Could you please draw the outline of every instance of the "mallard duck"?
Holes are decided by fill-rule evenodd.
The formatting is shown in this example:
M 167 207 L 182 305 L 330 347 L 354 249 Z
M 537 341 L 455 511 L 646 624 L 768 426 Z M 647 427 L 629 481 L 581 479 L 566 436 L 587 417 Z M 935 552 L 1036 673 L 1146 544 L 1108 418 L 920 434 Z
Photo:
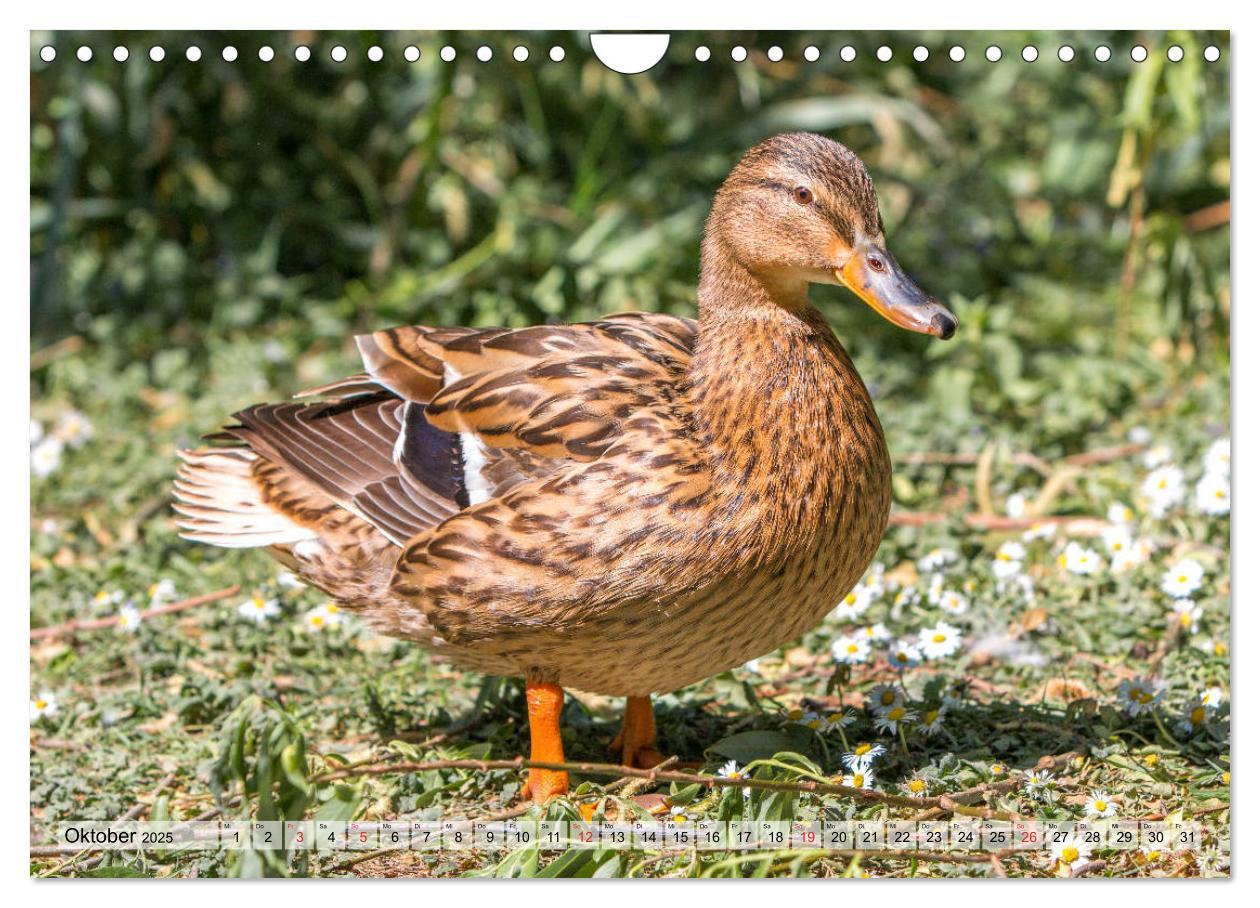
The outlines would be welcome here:
M 890 511 L 891 469 L 882 429 L 865 386 L 845 350 L 807 296 L 810 283 L 842 285 L 898 326 L 947 340 L 956 330 L 956 317 L 909 280 L 887 249 L 874 186 L 861 160 L 841 143 L 799 132 L 772 137 L 746 152 L 719 189 L 703 232 L 697 319 L 642 313 L 617 314 L 589 323 L 509 329 L 400 327 L 357 337 L 364 372 L 306 393 L 317 400 L 256 405 L 238 413 L 210 448 L 183 452 L 175 493 L 184 537 L 223 547 L 261 547 L 384 634 L 414 641 L 472 671 L 525 677 L 532 760 L 562 762 L 560 723 L 564 687 L 628 698 L 622 729 L 612 745 L 623 763 L 647 767 L 659 761 L 650 695 L 679 689 L 773 650 L 808 631 L 855 585 L 877 551 Z M 538 803 L 568 791 L 566 773 L 531 768 L 526 791 Z

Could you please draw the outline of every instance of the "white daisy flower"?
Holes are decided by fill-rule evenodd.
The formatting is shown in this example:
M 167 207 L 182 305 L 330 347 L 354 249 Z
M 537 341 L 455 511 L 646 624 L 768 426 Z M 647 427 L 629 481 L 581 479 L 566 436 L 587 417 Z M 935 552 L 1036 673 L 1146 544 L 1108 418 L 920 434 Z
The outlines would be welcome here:
M 1052 856 L 1056 861 L 1065 865 L 1072 870 L 1076 870 L 1088 863 L 1091 855 L 1091 847 L 1078 837 L 1073 836 L 1063 842 L 1052 845 Z
M 689 817 L 684 806 L 674 805 L 670 807 L 667 821 L 676 824 L 681 824 L 689 822 Z
M 842 776 L 841 784 L 852 788 L 863 789 L 872 789 L 875 783 L 874 775 L 869 768 L 864 766 L 855 770 L 848 774 Z
M 1073 541 L 1068 543 L 1064 551 L 1059 557 L 1058 562 L 1061 567 L 1071 573 L 1081 575 L 1092 575 L 1098 573 L 1102 565 L 1101 557 L 1094 549 L 1083 546 Z
M 919 599 L 919 592 L 915 588 L 907 586 L 900 589 L 894 598 L 893 603 L 894 609 L 903 609 L 917 603 Z
M 883 744 L 864 742 L 855 746 L 853 752 L 844 754 L 841 759 L 844 766 L 852 771 L 860 769 L 869 769 L 875 760 L 887 752 Z
M 849 592 L 836 607 L 833 614 L 837 619 L 848 622 L 856 621 L 872 604 L 873 598 L 870 589 L 864 586 L 858 586 Z
M 1205 571 L 1201 564 L 1188 558 L 1184 558 L 1169 566 L 1161 580 L 1161 589 L 1167 594 L 1175 598 L 1182 598 L 1190 596 L 1201 587 Z
M 1174 465 L 1168 464 L 1157 468 L 1147 475 L 1142 485 L 1142 493 L 1149 502 L 1151 513 L 1157 517 L 1163 517 L 1175 506 L 1181 503 L 1185 494 L 1185 477 L 1183 471 Z
M 1052 521 L 1041 521 L 1034 524 L 1021 535 L 1021 539 L 1026 542 L 1041 540 L 1048 540 L 1054 538 L 1057 532 L 1057 525 Z
M 858 633 L 870 642 L 883 642 L 891 639 L 891 633 L 887 627 L 881 622 L 864 627 Z
M 1131 525 L 1135 519 L 1135 514 L 1130 506 L 1121 502 L 1114 502 L 1109 505 L 1107 512 L 1107 521 L 1114 525 Z
M 960 615 L 966 612 L 969 606 L 968 600 L 959 592 L 952 590 L 945 590 L 940 597 L 939 606 L 946 611 L 955 615 Z
M 933 605 L 938 605 L 942 594 L 944 590 L 944 576 L 939 572 L 932 575 L 930 579 L 927 595 L 928 602 Z
M 1163 693 L 1151 682 L 1140 679 L 1130 679 L 1124 681 L 1119 685 L 1117 693 L 1121 709 L 1129 715 L 1134 717 L 1153 711 L 1162 699 Z
M 1151 447 L 1143 454 L 1142 459 L 1144 466 L 1149 469 L 1153 469 L 1170 462 L 1173 456 L 1171 448 L 1165 444 L 1159 444 Z
M 142 620 L 142 616 L 140 612 L 132 603 L 128 602 L 119 609 L 117 616 L 117 626 L 120 631 L 128 633 L 135 633 L 138 629 Z
M 903 670 L 915 667 L 922 661 L 922 655 L 918 647 L 910 643 L 903 641 L 891 646 L 887 656 L 890 665 L 899 670 Z
M 719 778 L 738 780 L 745 778 L 745 773 L 736 761 L 732 759 L 727 762 L 720 767 L 717 773 Z
M 1206 472 L 1226 476 L 1230 475 L 1231 465 L 1231 443 L 1229 437 L 1216 439 L 1209 447 L 1203 457 L 1203 467 Z
M 1175 620 L 1183 631 L 1190 633 L 1197 633 L 1199 626 L 1199 621 L 1203 614 L 1203 609 L 1199 607 L 1190 599 L 1179 599 L 1173 602 L 1171 620 Z
M 1187 737 L 1205 726 L 1211 715 L 1212 710 L 1203 704 L 1193 702 L 1186 705 L 1177 726 L 1178 731 Z
M 53 437 L 48 437 L 39 442 L 30 450 L 30 460 L 31 470 L 37 477 L 44 478 L 55 472 L 60 467 L 63 448 L 63 443 Z
M 177 593 L 174 581 L 168 578 L 164 578 L 148 587 L 148 594 L 153 605 L 174 601 L 177 597 Z
M 827 730 L 831 730 L 847 728 L 856 722 L 857 716 L 854 711 L 846 707 L 842 711 L 830 713 L 824 717 Z
M 277 599 L 266 599 L 259 595 L 255 595 L 238 606 L 238 615 L 261 625 L 281 612 Z
M 31 722 L 35 722 L 41 719 L 54 717 L 59 712 L 59 704 L 55 694 L 50 691 L 45 690 L 40 692 L 36 698 L 30 701 L 30 710 L 29 717 Z
M 1005 579 L 1020 573 L 1022 569 L 1022 563 L 1026 555 L 1026 547 L 1019 542 L 1013 541 L 1007 541 L 1000 546 L 995 554 L 992 569 L 996 578 Z
M 747 671 L 753 674 L 761 674 L 760 658 L 755 658 L 744 663 L 743 668 Z
M 342 614 L 339 606 L 334 603 L 330 602 L 309 611 L 304 617 L 304 621 L 308 630 L 315 632 L 320 632 L 330 627 L 334 627 L 340 624 L 342 620 Z
M 917 565 L 920 571 L 924 572 L 937 570 L 957 560 L 958 556 L 955 551 L 938 547 L 933 549 L 918 560 Z
M 1052 803 L 1057 797 L 1057 792 L 1055 791 L 1056 781 L 1053 775 L 1047 771 L 1033 771 L 1026 774 L 1024 780 L 1024 791 L 1028 797 L 1048 803 Z
M 943 728 L 944 719 L 947 711 L 944 706 L 926 709 L 921 716 L 918 727 L 918 731 L 925 736 L 931 737 L 939 733 Z
M 1217 686 L 1213 686 L 1204 690 L 1199 697 L 1201 704 L 1211 709 L 1216 709 L 1221 705 L 1223 698 L 1223 689 Z
M 288 589 L 300 589 L 306 587 L 296 574 L 286 570 L 282 570 L 277 573 L 275 578 L 276 582 L 280 587 Z
M 93 596 L 93 606 L 97 608 L 102 608 L 106 606 L 121 604 L 125 598 L 123 591 L 114 591 L 100 590 Z
M 959 648 L 961 641 L 961 635 L 959 629 L 944 622 L 938 622 L 934 627 L 921 629 L 918 636 L 918 646 L 926 658 L 931 659 L 947 657 L 955 653 Z
M 1027 503 L 1026 497 L 1023 494 L 1015 493 L 1008 496 L 1005 503 L 1005 510 L 1008 517 L 1017 519 L 1023 516 L 1026 511 Z
M 1132 544 L 1132 534 L 1128 524 L 1110 524 L 1102 531 L 1101 536 L 1102 547 L 1107 554 L 1113 555 L 1126 549 Z
M 1099 789 L 1090 792 L 1089 798 L 1084 805 L 1084 813 L 1091 818 L 1106 818 L 1115 815 L 1117 808 L 1112 796 Z
M 916 712 L 900 705 L 885 709 L 879 710 L 874 723 L 876 729 L 891 734 L 897 734 L 898 730 L 907 725 L 913 726 L 918 717 Z
M 1128 433 L 1128 440 L 1135 444 L 1145 445 L 1149 444 L 1152 439 L 1152 434 L 1148 428 L 1139 425 L 1131 428 Z
M 55 436 L 65 444 L 73 448 L 79 448 L 94 436 L 94 428 L 90 420 L 82 413 L 76 410 L 71 410 L 62 414 L 58 420 L 54 432 Z
M 1195 505 L 1198 511 L 1213 516 L 1224 515 L 1230 513 L 1231 503 L 1230 481 L 1227 474 L 1209 472 L 1204 474 L 1195 487 Z
M 872 688 L 868 694 L 866 700 L 867 708 L 873 710 L 885 709 L 904 703 L 904 695 L 900 687 L 889 684 L 879 684 Z
M 857 635 L 846 635 L 837 639 L 832 646 L 833 659 L 838 663 L 851 665 L 865 662 L 870 654 L 870 644 L 864 637 Z
M 1142 563 L 1138 556 L 1137 551 L 1134 547 L 1129 546 L 1124 549 L 1113 554 L 1110 564 L 1110 571 L 1116 574 L 1132 572 Z

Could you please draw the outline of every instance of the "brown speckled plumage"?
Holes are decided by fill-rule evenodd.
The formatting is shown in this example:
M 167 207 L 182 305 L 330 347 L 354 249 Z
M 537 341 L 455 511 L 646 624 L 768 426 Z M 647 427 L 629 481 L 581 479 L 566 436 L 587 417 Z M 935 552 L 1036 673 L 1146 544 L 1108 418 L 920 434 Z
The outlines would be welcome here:
M 366 372 L 322 389 L 323 401 L 252 407 L 224 432 L 234 445 L 187 453 L 176 491 L 186 536 L 221 545 L 261 545 L 385 634 L 412 639 L 472 670 L 534 678 L 592 692 L 631 696 L 674 690 L 773 650 L 811 628 L 854 585 L 876 552 L 890 509 L 890 464 L 879 422 L 861 379 L 842 346 L 806 296 L 808 282 L 831 282 L 859 243 L 883 244 L 882 224 L 869 176 L 851 151 L 818 136 L 796 134 L 770 139 L 747 154 L 720 189 L 704 233 L 698 320 L 634 313 L 583 324 L 508 330 L 398 328 L 358 339 Z

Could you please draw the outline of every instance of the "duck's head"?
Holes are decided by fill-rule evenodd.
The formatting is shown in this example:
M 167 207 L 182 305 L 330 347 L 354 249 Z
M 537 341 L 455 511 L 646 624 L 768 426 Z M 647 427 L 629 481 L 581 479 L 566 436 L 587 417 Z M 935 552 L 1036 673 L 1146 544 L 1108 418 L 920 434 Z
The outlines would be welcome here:
M 789 299 L 808 283 L 839 284 L 846 287 L 891 322 L 909 330 L 949 340 L 959 325 L 954 314 L 910 280 L 887 249 L 874 186 L 861 160 L 843 144 L 809 133 L 788 133 L 769 138 L 747 152 L 720 188 L 706 227 L 706 247 L 715 242 L 725 255 Z

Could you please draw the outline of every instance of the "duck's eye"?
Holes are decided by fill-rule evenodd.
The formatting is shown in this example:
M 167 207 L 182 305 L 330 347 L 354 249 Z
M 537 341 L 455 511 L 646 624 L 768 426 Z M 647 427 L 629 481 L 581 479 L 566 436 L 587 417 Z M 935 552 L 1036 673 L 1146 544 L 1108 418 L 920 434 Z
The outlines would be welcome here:
M 800 205 L 808 205 L 813 201 L 814 196 L 811 190 L 803 186 L 798 186 L 793 191 L 793 197 Z
M 869 268 L 877 273 L 881 273 L 885 270 L 886 265 L 883 259 L 876 255 L 871 255 L 868 259 Z

